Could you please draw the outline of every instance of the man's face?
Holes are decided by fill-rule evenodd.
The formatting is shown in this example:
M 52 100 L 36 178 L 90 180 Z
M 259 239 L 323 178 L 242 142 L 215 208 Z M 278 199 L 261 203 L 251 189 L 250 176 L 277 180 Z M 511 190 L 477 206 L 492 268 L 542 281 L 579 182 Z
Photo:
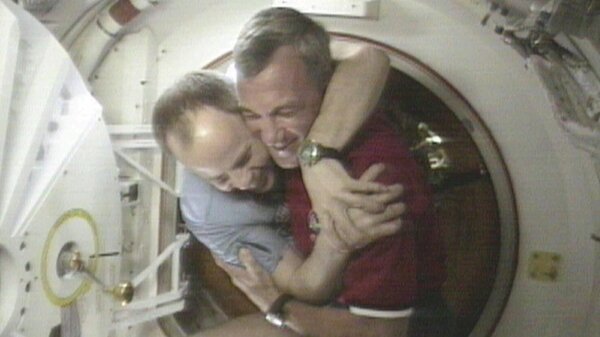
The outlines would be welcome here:
M 183 144 L 172 132 L 167 134 L 166 141 L 169 148 L 175 156 L 184 166 L 222 191 L 245 190 L 261 193 L 269 190 L 273 187 L 275 180 L 275 168 L 263 144 L 256 138 L 252 136 L 239 115 L 226 113 L 212 107 L 203 107 L 202 112 L 194 114 L 190 112 L 188 116 L 194 127 L 194 136 L 191 144 Z
M 267 67 L 254 77 L 246 79 L 239 79 L 237 87 L 241 103 L 245 110 L 243 115 L 248 127 L 255 136 L 259 137 L 267 147 L 272 157 L 281 168 L 293 168 L 298 166 L 296 152 L 301 142 L 306 136 L 312 124 L 318 115 L 322 99 L 322 94 L 307 73 L 306 68 L 300 56 L 292 46 L 283 46 L 276 50 Z

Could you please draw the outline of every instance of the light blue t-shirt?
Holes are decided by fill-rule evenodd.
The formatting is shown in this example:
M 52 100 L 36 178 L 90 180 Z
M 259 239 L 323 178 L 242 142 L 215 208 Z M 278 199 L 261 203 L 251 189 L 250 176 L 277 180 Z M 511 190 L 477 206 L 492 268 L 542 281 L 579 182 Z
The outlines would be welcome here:
M 210 249 L 213 253 L 228 263 L 240 266 L 238 252 L 240 248 L 245 247 L 249 249 L 257 261 L 270 273 L 274 271 L 284 252 L 293 243 L 288 231 L 288 224 L 285 220 L 285 208 L 282 202 L 276 202 L 247 192 L 222 192 L 189 171 L 185 169 L 180 201 L 182 214 L 187 228 L 196 238 Z

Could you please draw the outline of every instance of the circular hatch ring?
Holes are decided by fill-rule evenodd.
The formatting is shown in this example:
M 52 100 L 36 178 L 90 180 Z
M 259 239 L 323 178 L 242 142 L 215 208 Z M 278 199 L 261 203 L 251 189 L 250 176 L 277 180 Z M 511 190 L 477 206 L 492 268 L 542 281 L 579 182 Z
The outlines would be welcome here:
M 451 83 L 430 67 L 411 55 L 401 50 L 374 40 L 346 33 L 332 32 L 334 39 L 342 41 L 355 42 L 360 42 L 376 46 L 386 51 L 390 57 L 392 67 L 408 75 L 434 93 L 457 117 L 469 133 L 479 150 L 492 181 L 498 205 L 500 224 L 500 249 L 495 278 L 491 292 L 478 320 L 469 336 L 474 337 L 490 336 L 495 329 L 506 305 L 512 286 L 516 271 L 518 258 L 518 217 L 512 182 L 501 152 L 489 129 L 478 113 L 468 101 Z
M 491 181 L 497 205 L 499 224 L 499 247 L 496 262 L 493 283 L 483 306 L 465 336 L 474 337 L 490 336 L 498 323 L 508 300 L 516 271 L 518 256 L 518 220 L 516 203 L 511 179 L 500 149 L 480 115 L 467 100 L 451 83 L 430 67 L 408 53 L 377 41 L 354 35 L 334 32 L 332 36 L 334 40 L 351 43 L 358 42 L 373 45 L 386 51 L 390 57 L 393 68 L 413 79 L 420 85 L 435 95 L 454 115 L 475 144 L 477 150 L 481 156 L 488 176 Z M 187 335 L 186 330 L 177 320 L 169 319 L 161 319 L 161 328 L 171 337 Z M 206 65 L 204 69 L 225 70 L 231 62 L 231 52 L 227 52 Z

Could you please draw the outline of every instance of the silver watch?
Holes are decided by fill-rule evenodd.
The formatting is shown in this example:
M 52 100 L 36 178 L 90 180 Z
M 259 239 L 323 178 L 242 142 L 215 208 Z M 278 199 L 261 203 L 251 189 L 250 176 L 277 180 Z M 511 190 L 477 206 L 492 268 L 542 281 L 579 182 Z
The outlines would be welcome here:
M 304 139 L 300 145 L 297 153 L 298 159 L 301 165 L 310 167 L 314 165 L 319 162 L 323 158 L 327 158 L 340 159 L 341 156 L 339 151 L 336 149 L 324 146 L 311 139 Z
M 268 313 L 270 312 L 266 313 L 265 318 L 268 322 L 275 326 L 279 328 L 284 328 L 286 327 L 286 323 L 284 318 L 283 318 L 281 314 L 277 313 Z
M 288 294 L 281 294 L 269 308 L 266 313 L 265 318 L 268 322 L 275 326 L 279 328 L 284 328 L 287 326 L 285 320 L 283 316 L 283 307 L 288 301 L 292 299 L 292 296 Z

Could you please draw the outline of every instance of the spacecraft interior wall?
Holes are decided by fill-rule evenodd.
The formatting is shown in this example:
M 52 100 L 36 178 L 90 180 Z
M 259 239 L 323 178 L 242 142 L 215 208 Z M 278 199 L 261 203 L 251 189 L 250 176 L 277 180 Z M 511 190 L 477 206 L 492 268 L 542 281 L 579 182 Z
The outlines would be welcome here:
M 593 162 L 587 154 L 573 147 L 554 119 L 550 104 L 537 77 L 526 68 L 524 60 L 487 27 L 481 27 L 477 10 L 465 10 L 463 2 L 411 1 L 382 1 L 379 20 L 367 20 L 321 16 L 314 16 L 331 31 L 353 35 L 398 49 L 417 59 L 445 79 L 469 102 L 491 134 L 502 156 L 510 177 L 517 205 L 519 233 L 519 256 L 512 292 L 494 336 L 528 336 L 534 334 L 555 337 L 580 334 L 584 329 L 586 317 L 585 311 L 590 302 L 593 279 L 591 267 L 594 263 L 594 243 L 589 239 L 599 217 L 597 205 L 599 185 Z M 240 26 L 229 22 L 243 22 L 259 8 L 269 6 L 267 1 L 231 2 L 210 7 L 176 28 L 160 42 L 160 50 L 165 51 L 158 63 L 158 93 L 183 73 L 207 64 L 230 50 Z M 562 256 L 560 275 L 556 282 L 545 283 L 532 279 L 527 272 L 532 253 L 545 250 Z M 435 91 L 435 85 L 423 77 L 418 79 Z M 223 12 L 237 20 L 222 20 Z
M 1 135 L 3 141 L 0 183 L 2 211 L 0 220 L 0 336 L 47 336 L 68 318 L 73 332 L 84 326 L 89 328 L 82 336 L 107 336 L 110 325 L 110 312 L 117 303 L 105 293 L 104 287 L 95 285 L 81 273 L 76 272 L 63 262 L 65 256 L 80 257 L 86 269 L 98 279 L 107 284 L 116 283 L 120 278 L 121 226 L 121 209 L 116 164 L 106 126 L 101 114 L 102 108 L 91 95 L 67 53 L 45 28 L 28 14 L 11 2 L 1 2 L 0 12 L 4 20 L 0 21 L 0 40 L 4 43 L 6 36 L 13 55 L 3 50 L 0 56 L 2 86 L 10 89 L 1 104 L 8 107 Z
M 508 183 L 515 199 L 519 240 L 513 243 L 519 251 L 511 293 L 492 336 L 499 337 L 539 336 L 554 337 L 583 335 L 590 323 L 588 312 L 593 306 L 594 266 L 598 275 L 597 243 L 590 239 L 590 234 L 598 231 L 600 183 L 593 160 L 585 153 L 575 148 L 557 124 L 540 81 L 531 70 L 527 69 L 521 56 L 501 41 L 491 28 L 481 26 L 480 8 L 467 1 L 405 0 L 381 0 L 379 19 L 356 19 L 341 17 L 315 16 L 329 31 L 349 35 L 400 51 L 419 61 L 419 68 L 401 56 L 393 60 L 394 66 L 410 75 L 434 92 L 451 107 L 457 92 L 476 114 L 468 115 L 455 111 L 459 118 L 476 119 L 491 136 L 510 179 Z M 180 0 L 172 3 L 159 4 L 157 10 L 149 13 L 137 24 L 146 28 L 141 35 L 153 32 L 156 43 L 156 58 L 145 58 L 148 67 L 153 68 L 155 95 L 159 94 L 184 73 L 207 65 L 230 51 L 243 22 L 258 10 L 270 6 L 272 1 L 259 0 L 205 1 Z M 550 282 L 537 280 L 531 277 L 528 269 L 535 252 L 547 252 L 561 256 L 557 279 Z M 99 88 L 106 100 L 119 100 L 122 92 Z M 128 43 L 139 43 L 139 38 L 125 39 L 119 42 L 127 51 Z M 119 63 L 115 53 L 109 53 L 104 63 Z M 451 95 L 439 81 L 441 77 L 454 91 Z M 116 81 L 132 79 L 114 73 Z M 482 136 L 476 128 L 471 135 L 476 140 Z M 150 105 L 156 97 L 145 97 Z M 133 83 L 116 83 L 124 88 Z M 115 85 L 107 81 L 96 85 Z M 112 65 L 111 69 L 124 69 Z

